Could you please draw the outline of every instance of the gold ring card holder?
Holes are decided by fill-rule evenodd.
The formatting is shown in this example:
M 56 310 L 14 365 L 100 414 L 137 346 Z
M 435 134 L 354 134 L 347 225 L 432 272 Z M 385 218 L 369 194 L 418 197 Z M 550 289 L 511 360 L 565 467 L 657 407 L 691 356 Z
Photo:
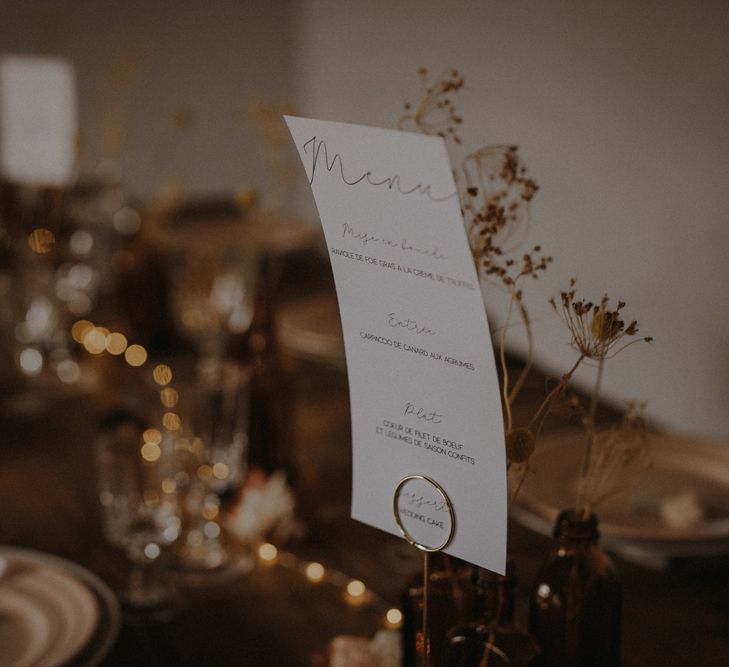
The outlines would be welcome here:
M 445 490 L 434 480 L 424 475 L 409 475 L 400 480 L 395 489 L 393 496 L 393 510 L 396 523 L 403 536 L 409 543 L 423 552 L 423 576 L 422 663 L 423 667 L 429 666 L 430 644 L 428 626 L 428 597 L 430 576 L 429 557 L 431 553 L 441 551 L 451 542 L 455 531 L 455 513 L 451 502 Z

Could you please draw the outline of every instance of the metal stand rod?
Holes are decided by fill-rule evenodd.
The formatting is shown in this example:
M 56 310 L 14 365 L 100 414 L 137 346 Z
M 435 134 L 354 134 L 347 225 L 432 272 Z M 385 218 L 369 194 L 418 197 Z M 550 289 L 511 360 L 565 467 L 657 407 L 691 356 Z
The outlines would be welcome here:
M 430 553 L 425 550 L 423 561 L 423 603 L 422 626 L 422 639 L 423 643 L 422 662 L 422 667 L 428 667 L 430 662 L 429 658 L 430 652 L 430 646 L 428 628 L 429 586 L 430 574 L 429 576 Z

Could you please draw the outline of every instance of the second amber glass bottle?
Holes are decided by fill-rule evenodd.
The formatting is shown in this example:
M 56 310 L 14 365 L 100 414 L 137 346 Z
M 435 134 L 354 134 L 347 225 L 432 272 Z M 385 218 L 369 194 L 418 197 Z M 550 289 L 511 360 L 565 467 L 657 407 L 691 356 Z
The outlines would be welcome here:
M 447 636 L 447 645 L 443 664 L 447 667 L 498 667 L 508 665 L 521 667 L 538 665 L 540 652 L 536 640 L 515 622 L 515 598 L 516 578 L 514 574 L 514 561 L 509 559 L 505 577 L 481 568 L 475 568 L 473 576 L 473 612 L 468 619 L 452 627 Z
M 554 545 L 534 585 L 530 601 L 530 629 L 542 646 L 545 667 L 617 667 L 620 663 L 620 646 L 622 589 L 612 562 L 598 545 L 598 524 L 595 515 L 583 518 L 572 511 L 563 511 L 559 516 L 554 531 Z

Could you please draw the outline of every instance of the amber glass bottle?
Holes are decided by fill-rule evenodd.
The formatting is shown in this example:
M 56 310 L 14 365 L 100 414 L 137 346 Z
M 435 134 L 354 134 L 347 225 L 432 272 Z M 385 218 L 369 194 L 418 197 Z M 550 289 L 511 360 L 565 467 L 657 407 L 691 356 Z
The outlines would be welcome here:
M 446 650 L 443 665 L 450 667 L 496 667 L 507 664 L 520 667 L 539 665 L 540 650 L 536 640 L 515 621 L 515 600 L 516 578 L 514 572 L 514 561 L 509 559 L 505 577 L 481 568 L 475 568 L 473 574 L 473 609 L 469 618 L 453 626 L 448 633 Z
M 445 646 L 445 639 L 448 628 L 465 615 L 470 605 L 470 592 L 469 579 L 471 566 L 466 563 L 441 552 L 436 552 L 430 555 L 430 581 L 428 597 L 428 618 L 430 651 L 428 665 L 434 667 L 441 665 Z M 423 610 L 423 575 L 421 571 L 411 578 L 402 594 L 401 601 L 403 613 L 402 642 L 402 667 L 421 667 L 423 663 L 423 636 L 422 632 Z
M 620 664 L 620 647 L 622 600 L 622 588 L 613 564 L 598 544 L 598 523 L 594 514 L 584 519 L 573 511 L 564 511 L 559 515 L 554 531 L 554 544 L 534 585 L 530 600 L 530 629 L 542 646 L 545 666 L 574 667 L 614 667 Z

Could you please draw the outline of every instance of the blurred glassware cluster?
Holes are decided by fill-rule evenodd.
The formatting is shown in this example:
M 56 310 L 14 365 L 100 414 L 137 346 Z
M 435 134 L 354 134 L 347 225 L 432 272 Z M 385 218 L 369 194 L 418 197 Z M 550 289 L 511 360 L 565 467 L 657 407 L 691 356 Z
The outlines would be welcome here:
M 130 202 L 122 184 L 120 169 L 111 162 L 99 166 L 96 180 L 64 191 L 5 185 L 0 186 L 0 293 L 2 300 L 0 311 L 0 343 L 6 362 L 2 383 L 30 387 L 36 400 L 45 392 L 56 393 L 64 388 L 88 386 L 92 378 L 85 371 L 82 352 L 74 345 L 71 329 L 74 322 L 92 312 L 103 298 L 112 293 L 119 273 L 131 261 L 130 246 L 142 225 L 141 214 Z

